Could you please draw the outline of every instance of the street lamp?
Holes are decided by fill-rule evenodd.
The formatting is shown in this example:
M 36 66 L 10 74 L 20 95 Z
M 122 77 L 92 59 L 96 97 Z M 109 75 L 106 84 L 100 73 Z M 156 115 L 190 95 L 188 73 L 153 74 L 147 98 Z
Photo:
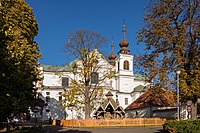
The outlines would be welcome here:
M 176 70 L 177 78 L 177 119 L 179 122 L 180 116 L 180 112 L 179 99 L 179 90 L 180 92 L 179 87 L 179 76 L 181 72 L 179 69 L 177 72 Z

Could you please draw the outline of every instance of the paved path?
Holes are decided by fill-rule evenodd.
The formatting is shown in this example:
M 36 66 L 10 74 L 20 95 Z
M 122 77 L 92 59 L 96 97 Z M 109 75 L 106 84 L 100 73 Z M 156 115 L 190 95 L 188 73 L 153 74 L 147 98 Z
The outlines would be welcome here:
M 50 126 L 45 126 L 42 128 L 46 128 L 47 129 L 47 133 L 162 133 L 162 127 L 139 127 L 127 128 L 121 127 L 123 128 L 70 128 L 66 127 Z

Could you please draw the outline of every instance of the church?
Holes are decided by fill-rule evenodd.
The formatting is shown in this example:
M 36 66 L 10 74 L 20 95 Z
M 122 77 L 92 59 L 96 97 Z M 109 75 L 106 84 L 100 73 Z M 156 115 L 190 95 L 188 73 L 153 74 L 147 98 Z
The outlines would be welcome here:
M 112 43 L 112 51 L 109 57 L 105 58 L 101 61 L 105 69 L 108 68 L 115 72 L 115 76 L 110 79 L 106 81 L 104 91 L 105 97 L 109 93 L 112 99 L 111 103 L 115 102 L 118 109 L 122 110 L 122 111 L 134 101 L 141 95 L 142 95 L 147 85 L 143 76 L 139 74 L 135 74 L 133 70 L 133 55 L 131 55 L 128 47 L 130 43 L 126 39 L 126 28 L 125 23 L 122 28 L 122 39 L 119 45 L 121 49 L 118 53 L 117 57 L 114 53 L 114 43 Z M 75 74 L 72 69 L 71 63 L 65 66 L 60 66 L 40 65 L 41 75 L 43 80 L 39 81 L 36 86 L 38 89 L 37 93 L 39 97 L 43 99 L 47 103 L 44 109 L 40 110 L 40 114 L 36 114 L 41 118 L 46 120 L 50 118 L 59 120 L 62 119 L 85 119 L 84 111 L 81 107 L 77 108 L 70 107 L 63 110 L 61 105 L 59 101 L 63 100 L 62 94 L 65 87 L 70 89 L 71 85 L 70 78 L 79 78 Z M 91 117 L 92 119 L 96 112 L 97 115 L 97 110 L 91 111 Z M 96 49 L 94 49 L 97 54 L 102 54 Z M 105 109 L 108 105 L 104 105 Z M 122 113 L 125 114 L 125 112 Z

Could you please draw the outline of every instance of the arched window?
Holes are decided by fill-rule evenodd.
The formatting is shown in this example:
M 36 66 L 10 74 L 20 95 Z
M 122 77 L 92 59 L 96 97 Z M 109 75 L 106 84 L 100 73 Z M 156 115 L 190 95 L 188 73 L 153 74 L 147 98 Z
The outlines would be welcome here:
M 126 59 L 124 62 L 124 70 L 129 70 L 129 63 Z

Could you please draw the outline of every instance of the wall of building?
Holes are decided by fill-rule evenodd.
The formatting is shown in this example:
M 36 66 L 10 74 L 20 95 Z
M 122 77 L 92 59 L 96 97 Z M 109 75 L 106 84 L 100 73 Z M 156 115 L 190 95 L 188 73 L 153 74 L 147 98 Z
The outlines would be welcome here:
M 153 117 L 162 118 L 173 118 L 173 119 L 177 118 L 177 108 L 173 107 L 144 107 L 146 108 L 142 108 L 130 110 L 126 111 L 126 117 L 131 118 L 149 118 Z M 180 119 L 188 119 L 187 117 L 188 111 L 187 113 L 186 106 L 184 105 L 180 107 Z
M 131 55 L 120 55 L 120 63 L 118 64 L 123 65 L 124 60 L 128 60 L 130 64 L 129 68 L 131 69 L 127 70 L 120 69 L 120 71 L 116 71 L 117 70 L 117 66 L 111 66 L 106 59 L 101 59 L 99 62 L 100 66 L 101 66 L 98 70 L 99 76 L 100 78 L 111 71 L 115 71 L 116 72 L 116 76 L 110 79 L 107 79 L 100 85 L 105 87 L 105 94 L 109 91 L 111 91 L 113 95 L 114 100 L 118 99 L 119 103 L 119 105 L 125 109 L 125 108 L 135 100 L 135 98 L 131 97 L 131 92 L 135 89 L 133 88 L 139 85 L 144 85 L 144 81 L 134 81 L 133 70 L 133 56 Z M 50 115 L 47 111 L 44 115 L 48 114 L 57 119 L 58 117 L 54 115 L 54 117 L 52 113 L 55 109 L 54 108 L 56 108 L 61 111 L 61 107 L 59 102 L 59 98 L 60 94 L 59 93 L 65 91 L 63 90 L 62 81 L 62 77 L 68 77 L 69 79 L 69 87 L 70 85 L 70 80 L 72 79 L 76 79 L 77 81 L 81 79 L 78 74 L 80 71 L 76 73 L 62 71 L 64 72 L 45 71 L 44 69 L 40 69 L 44 71 L 42 71 L 43 78 L 42 85 L 42 92 L 41 92 L 44 99 L 47 97 L 47 92 L 50 92 L 49 97 L 54 100 L 54 103 L 56 103 L 57 100 L 57 104 L 53 104 L 50 103 L 48 108 L 50 108 Z M 68 119 L 83 119 L 84 117 L 84 112 L 79 109 L 75 108 L 66 108 L 64 112 L 61 113 L 61 117 L 58 118 L 64 117 L 63 116 L 63 115 Z M 79 66 L 77 67 L 81 67 L 79 62 Z M 124 66 L 120 66 L 121 69 Z M 53 107 L 53 105 L 57 106 Z
M 126 111 L 126 117 L 129 118 L 149 118 L 150 116 L 150 107 L 144 107 L 146 108 L 142 108 L 131 110 Z

